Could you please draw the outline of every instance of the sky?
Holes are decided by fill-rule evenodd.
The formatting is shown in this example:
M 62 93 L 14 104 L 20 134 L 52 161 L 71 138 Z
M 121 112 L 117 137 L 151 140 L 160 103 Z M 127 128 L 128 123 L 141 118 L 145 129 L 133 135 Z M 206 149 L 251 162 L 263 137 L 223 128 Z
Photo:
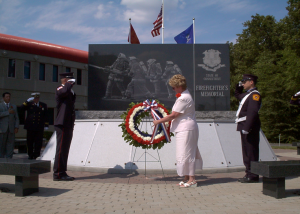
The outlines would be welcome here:
M 151 32 L 153 25 L 160 11 L 162 0 L 0 0 L 0 33 L 12 35 L 88 51 L 88 44 L 128 44 L 127 40 L 129 29 L 129 17 L 141 44 L 162 44 L 162 36 L 152 37 Z M 176 44 L 174 37 L 189 27 L 192 23 L 192 19 L 195 18 L 195 25 L 196 43 L 218 43 L 235 42 L 238 37 L 236 34 L 240 34 L 244 28 L 243 23 L 251 19 L 251 16 L 256 14 L 263 15 L 272 15 L 278 21 L 287 15 L 287 0 L 164 0 L 164 44 Z

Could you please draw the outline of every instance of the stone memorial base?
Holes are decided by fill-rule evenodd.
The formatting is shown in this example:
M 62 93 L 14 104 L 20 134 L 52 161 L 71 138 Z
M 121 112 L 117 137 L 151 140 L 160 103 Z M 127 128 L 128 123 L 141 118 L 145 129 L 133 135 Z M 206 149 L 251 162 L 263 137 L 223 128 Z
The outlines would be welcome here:
M 133 170 L 142 174 L 147 167 L 147 173 L 162 173 L 160 163 L 156 161 L 160 159 L 165 173 L 176 173 L 176 141 L 175 137 L 171 137 L 171 143 L 166 144 L 160 151 L 149 149 L 145 158 L 145 150 L 141 148 L 136 148 L 129 145 L 123 140 L 121 128 L 119 126 L 122 122 L 121 115 L 124 111 L 77 111 L 73 139 L 71 144 L 68 162 L 68 170 L 94 171 L 112 173 L 127 173 Z M 210 111 L 208 112 L 196 112 L 197 121 L 199 129 L 199 135 L 198 146 L 204 163 L 203 169 L 206 173 L 215 172 L 244 171 L 242 156 L 240 133 L 236 131 L 235 116 L 235 112 L 231 111 Z M 277 158 L 262 131 L 260 132 L 260 161 L 276 161 Z M 53 163 L 55 154 L 56 144 L 56 137 L 54 133 L 47 145 L 41 157 L 42 160 L 49 160 Z M 151 130 L 152 120 L 144 123 L 147 130 Z M 196 171 L 197 174 L 202 171 Z

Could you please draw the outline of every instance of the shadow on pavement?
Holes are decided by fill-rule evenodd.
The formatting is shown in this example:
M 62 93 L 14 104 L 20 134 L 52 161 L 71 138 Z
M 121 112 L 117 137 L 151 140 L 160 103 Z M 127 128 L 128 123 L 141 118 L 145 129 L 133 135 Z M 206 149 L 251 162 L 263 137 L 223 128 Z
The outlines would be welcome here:
M 286 189 L 285 193 L 286 195 L 286 197 L 300 197 L 300 189 Z
M 53 188 L 39 187 L 39 192 L 34 193 L 29 196 L 47 197 L 51 197 L 56 196 L 63 194 L 72 190 L 73 189 L 59 189 Z
M 121 178 L 126 179 L 140 175 L 138 173 L 134 174 L 116 174 L 106 173 L 104 174 L 100 174 L 89 176 L 78 177 L 77 175 L 76 180 L 76 181 L 80 180 L 84 180 L 99 179 L 108 179 Z
M 51 188 L 43 187 L 39 187 L 39 192 L 34 193 L 27 196 L 30 196 L 47 197 L 57 196 L 65 193 L 72 190 L 73 189 L 61 189 Z M 5 193 L 11 194 L 15 194 L 15 186 L 14 184 L 2 183 L 0 185 L 0 189 L 3 188 L 10 190 L 7 192 L 2 192 L 2 194 Z M 26 197 L 25 195 L 24 197 Z
M 15 186 L 14 184 L 2 183 L 0 185 L 0 189 L 1 189 L 0 193 L 7 193 L 11 194 L 13 193 L 14 195 L 15 191 Z M 2 191 L 3 190 L 5 191 Z
M 198 186 L 205 186 L 217 184 L 228 183 L 234 182 L 238 182 L 236 178 L 233 178 L 225 177 L 223 178 L 209 178 L 206 180 L 202 181 L 197 180 Z

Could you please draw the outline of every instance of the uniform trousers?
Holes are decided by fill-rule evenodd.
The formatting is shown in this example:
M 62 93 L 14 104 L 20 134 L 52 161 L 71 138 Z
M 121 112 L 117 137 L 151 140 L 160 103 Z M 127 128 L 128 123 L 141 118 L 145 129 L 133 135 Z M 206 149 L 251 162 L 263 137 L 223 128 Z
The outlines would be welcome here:
M 195 170 L 198 169 L 202 169 L 203 163 L 202 158 L 199 151 L 197 143 L 198 143 L 198 137 L 199 135 L 198 126 L 197 129 L 193 130 L 178 132 L 176 132 L 176 160 L 177 172 L 179 176 L 186 176 L 184 175 L 194 176 L 195 174 Z
M 31 157 L 36 158 L 40 156 L 40 152 L 42 147 L 43 137 L 44 130 L 35 131 L 31 130 L 27 130 L 27 150 L 29 157 Z
M 246 176 L 252 179 L 253 178 L 258 178 L 259 176 L 255 174 L 251 173 L 251 161 L 258 161 L 259 157 L 259 130 L 253 130 L 248 134 L 243 134 L 240 131 L 241 135 L 242 147 L 243 161 L 246 168 L 245 173 L 246 171 Z
M 57 139 L 56 152 L 53 170 L 53 177 L 56 178 L 61 178 L 61 177 L 66 175 L 67 167 L 67 162 L 69 153 L 70 145 L 72 140 L 73 134 L 73 128 L 69 127 L 59 126 L 55 126 L 56 135 Z
M 0 158 L 12 158 L 13 156 L 14 146 L 15 138 L 15 134 L 14 132 L 12 133 L 8 131 L 4 133 L 0 133 Z

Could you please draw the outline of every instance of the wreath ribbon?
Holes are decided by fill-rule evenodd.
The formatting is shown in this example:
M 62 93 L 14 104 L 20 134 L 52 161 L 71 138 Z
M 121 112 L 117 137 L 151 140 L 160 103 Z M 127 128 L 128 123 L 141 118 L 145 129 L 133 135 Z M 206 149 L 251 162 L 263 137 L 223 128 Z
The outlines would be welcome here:
M 157 114 L 155 110 L 158 108 L 158 105 L 156 101 L 154 100 L 153 99 L 151 103 L 148 99 L 143 102 L 144 110 L 145 111 L 151 110 L 150 111 L 152 116 L 154 120 L 158 120 L 162 118 Z M 151 139 L 150 144 L 152 144 L 156 135 L 157 131 L 158 131 L 159 127 L 161 127 L 164 133 L 165 139 L 166 137 L 167 142 L 171 142 L 170 137 L 167 131 L 167 129 L 164 123 L 159 123 L 161 124 L 155 125 L 153 133 Z

